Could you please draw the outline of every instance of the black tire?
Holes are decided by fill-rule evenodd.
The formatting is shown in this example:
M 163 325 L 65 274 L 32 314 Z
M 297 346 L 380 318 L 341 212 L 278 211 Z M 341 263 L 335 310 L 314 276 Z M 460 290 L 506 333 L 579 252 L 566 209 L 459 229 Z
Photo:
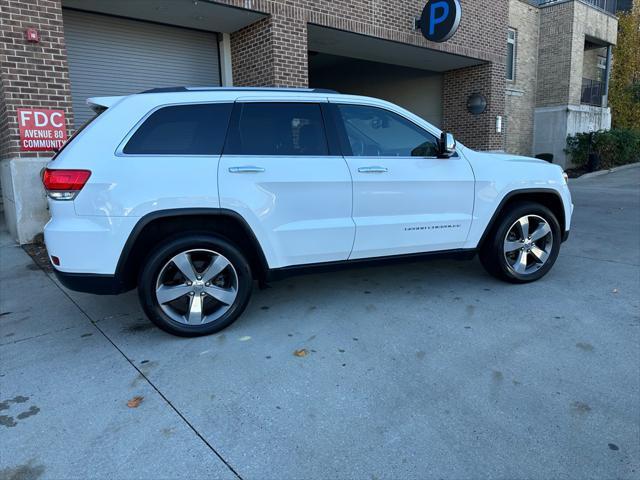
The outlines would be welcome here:
M 157 326 L 167 332 L 177 336 L 190 337 L 209 335 L 220 331 L 232 324 L 244 311 L 249 301 L 253 286 L 251 270 L 247 260 L 241 251 L 225 238 L 207 233 L 190 232 L 174 237 L 162 243 L 152 251 L 144 262 L 138 278 L 138 292 L 141 305 L 148 318 Z M 234 301 L 230 305 L 224 314 L 209 323 L 205 323 L 201 325 L 189 325 L 176 321 L 163 310 L 156 296 L 156 287 L 159 275 L 170 260 L 181 253 L 198 249 L 209 250 L 220 254 L 227 259 L 235 271 L 237 278 L 237 293 Z
M 499 279 L 512 283 L 528 283 L 538 280 L 547 274 L 553 266 L 558 256 L 561 242 L 561 229 L 558 221 L 554 214 L 546 207 L 540 204 L 532 202 L 519 202 L 507 208 L 496 222 L 481 248 L 479 254 L 480 261 L 487 272 Z M 505 240 L 509 232 L 516 222 L 524 216 L 537 216 L 545 220 L 551 229 L 551 245 L 549 249 L 548 257 L 544 263 L 538 270 L 531 273 L 523 274 L 517 273 L 509 262 L 505 253 Z

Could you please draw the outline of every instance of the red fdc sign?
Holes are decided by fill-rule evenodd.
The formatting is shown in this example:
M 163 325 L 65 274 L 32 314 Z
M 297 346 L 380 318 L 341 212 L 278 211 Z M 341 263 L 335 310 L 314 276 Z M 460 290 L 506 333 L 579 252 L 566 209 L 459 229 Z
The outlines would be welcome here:
M 61 148 L 67 139 L 67 134 L 65 116 L 64 110 L 32 109 L 27 109 L 19 108 L 17 110 L 20 138 L 20 148 L 24 151 L 55 151 Z

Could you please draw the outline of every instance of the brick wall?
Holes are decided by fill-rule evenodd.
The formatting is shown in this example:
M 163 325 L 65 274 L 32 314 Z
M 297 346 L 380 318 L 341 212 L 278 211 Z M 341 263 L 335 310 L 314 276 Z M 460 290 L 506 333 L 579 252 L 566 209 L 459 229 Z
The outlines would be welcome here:
M 463 15 L 459 30 L 451 40 L 440 44 L 427 41 L 414 29 L 413 20 L 424 6 L 424 0 L 396 0 L 392 1 L 366 0 L 223 0 L 219 3 L 265 12 L 268 17 L 231 35 L 234 81 L 239 85 L 306 86 L 308 81 L 306 25 L 310 23 L 485 60 L 493 65 L 479 70 L 495 74 L 503 70 L 508 0 L 498 0 L 486 3 L 469 0 L 461 0 Z M 3 83 L 2 108 L 6 111 L 6 127 L 0 150 L 2 157 L 34 155 L 19 151 L 15 110 L 21 106 L 59 108 L 66 109 L 68 126 L 72 125 L 69 79 L 64 41 L 60 0 L 0 0 L 3 18 L 0 28 L 0 78 Z M 451 126 L 485 131 L 495 122 L 489 116 L 468 118 L 463 111 L 451 115 Z M 497 78 L 477 83 L 478 75 L 472 72 L 475 87 L 494 99 L 490 107 L 493 113 L 505 103 L 496 98 L 496 89 L 502 82 Z M 35 26 L 41 33 L 40 44 L 29 44 L 24 38 L 24 29 Z M 452 110 L 458 109 L 461 99 L 452 94 L 446 97 L 444 108 L 449 109 L 448 101 L 453 101 Z M 464 71 L 448 75 L 453 80 L 463 81 Z M 460 135 L 473 139 L 472 130 L 466 133 L 458 129 Z M 496 144 L 502 143 L 494 139 L 484 143 Z
M 268 17 L 236 32 L 231 35 L 234 84 L 250 86 L 308 86 L 307 35 L 306 27 L 308 23 L 484 60 L 486 65 L 445 73 L 443 104 L 445 126 L 471 147 L 482 149 L 504 149 L 503 135 L 495 133 L 495 116 L 504 114 L 504 72 L 508 10 L 508 0 L 497 0 L 487 3 L 474 0 L 461 0 L 463 13 L 459 29 L 449 41 L 442 43 L 428 42 L 414 27 L 414 18 L 420 15 L 425 2 L 421 0 L 399 0 L 389 1 L 367 0 L 223 0 L 219 2 L 267 13 Z M 489 100 L 489 107 L 486 113 L 478 116 L 468 114 L 466 108 L 467 96 L 472 93 L 483 93 Z
M 505 126 L 505 151 L 528 156 L 532 154 L 537 75 L 540 10 L 521 0 L 510 0 L 509 26 L 516 30 L 517 39 L 516 52 L 516 64 L 515 81 L 506 81 Z
M 508 13 L 508 0 L 494 0 L 490 2 L 480 2 L 476 0 L 461 0 L 463 13 L 459 29 L 452 39 L 444 43 L 428 42 L 414 27 L 414 18 L 419 16 L 425 4 L 425 0 L 230 0 L 219 0 L 220 3 L 257 11 L 294 21 L 293 23 L 310 23 L 428 48 L 493 62 L 505 63 L 505 47 L 504 42 Z
M 66 111 L 67 128 L 71 128 L 73 123 L 69 77 L 64 39 L 61 7 L 60 0 L 0 0 L 0 9 L 2 17 L 0 24 L 0 79 L 2 83 L 2 93 L 0 97 L 0 125 L 2 132 L 0 139 L 0 158 L 23 156 L 39 156 L 33 152 L 20 152 L 16 109 L 22 107 L 60 108 Z M 37 28 L 40 34 L 40 43 L 34 44 L 26 41 L 24 32 L 27 27 Z
M 234 85 L 241 86 L 307 87 L 308 83 L 307 50 L 307 34 L 306 23 L 283 17 L 270 16 L 231 34 L 231 50 L 234 81 Z
M 6 106 L 4 90 L 4 82 L 0 75 L 0 159 L 8 157 L 9 153 L 9 120 Z
M 496 116 L 504 115 L 505 101 L 505 64 L 489 63 L 482 65 L 446 72 L 444 76 L 443 109 L 443 129 L 453 132 L 462 143 L 473 148 L 484 150 L 504 150 L 504 141 L 503 134 L 496 133 Z M 482 93 L 487 99 L 488 105 L 486 111 L 479 115 L 473 115 L 467 111 L 467 100 L 470 95 L 475 93 Z

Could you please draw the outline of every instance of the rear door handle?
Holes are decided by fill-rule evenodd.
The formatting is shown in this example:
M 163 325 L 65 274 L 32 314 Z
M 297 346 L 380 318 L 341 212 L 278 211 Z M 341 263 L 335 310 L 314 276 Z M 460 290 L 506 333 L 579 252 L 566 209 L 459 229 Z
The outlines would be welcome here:
M 253 166 L 239 166 L 237 167 L 230 167 L 229 170 L 230 173 L 260 173 L 265 172 L 265 169 L 261 167 Z
M 371 166 L 367 167 L 361 167 L 357 170 L 361 173 L 387 173 L 388 169 L 384 167 L 376 166 Z

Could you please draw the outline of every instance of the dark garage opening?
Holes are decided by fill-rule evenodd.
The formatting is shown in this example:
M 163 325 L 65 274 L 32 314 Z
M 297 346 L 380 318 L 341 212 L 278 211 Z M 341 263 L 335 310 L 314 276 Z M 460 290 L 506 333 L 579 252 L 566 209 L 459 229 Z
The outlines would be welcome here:
M 423 118 L 436 126 L 440 126 L 442 119 L 442 94 L 443 82 L 441 73 L 420 69 L 311 51 L 309 51 L 309 84 L 311 88 L 328 88 L 343 93 L 377 97 L 397 104 Z

